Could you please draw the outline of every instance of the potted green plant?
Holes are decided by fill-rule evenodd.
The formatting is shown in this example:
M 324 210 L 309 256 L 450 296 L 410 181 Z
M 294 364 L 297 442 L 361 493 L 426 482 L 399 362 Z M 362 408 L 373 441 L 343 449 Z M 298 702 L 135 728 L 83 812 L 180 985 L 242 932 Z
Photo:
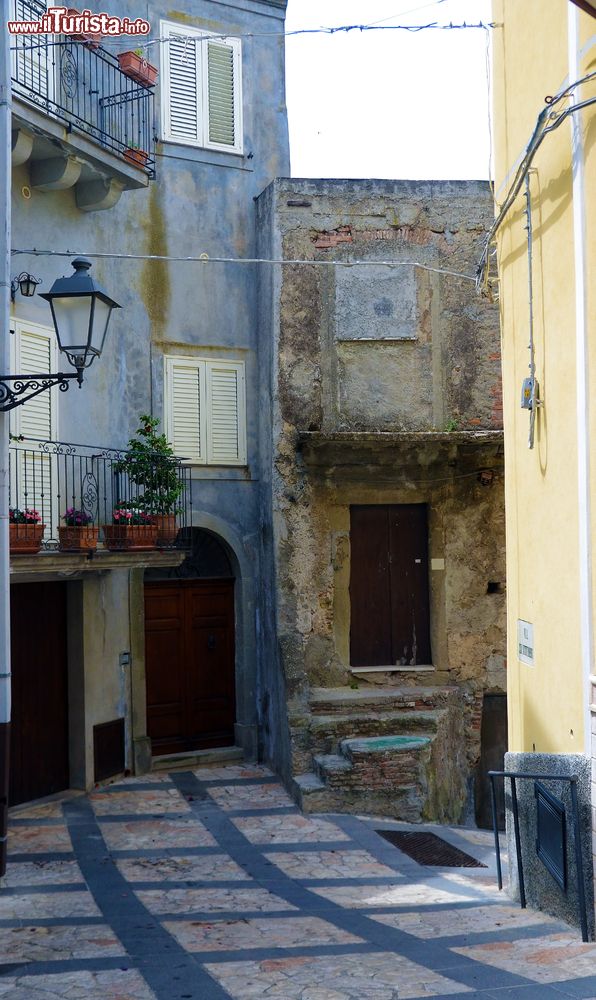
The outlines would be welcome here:
M 11 554 L 36 554 L 40 549 L 46 524 L 41 523 L 41 516 L 38 511 L 31 508 L 21 509 L 16 507 L 9 509 L 9 545 Z
M 86 511 L 72 507 L 66 509 L 61 519 L 66 523 L 58 527 L 59 541 L 60 550 L 65 551 L 90 552 L 97 548 L 99 528 L 92 525 L 93 519 Z
M 115 465 L 116 471 L 126 472 L 130 483 L 137 487 L 139 493 L 135 501 L 126 505 L 145 511 L 151 515 L 158 529 L 157 538 L 157 547 L 172 546 L 177 536 L 176 516 L 180 511 L 179 501 L 186 487 L 179 473 L 179 463 L 165 435 L 158 432 L 159 420 L 144 413 L 140 418 L 140 423 L 136 437 L 129 440 L 127 456 Z
M 120 69 L 123 73 L 137 82 L 145 86 L 151 86 L 155 84 L 158 74 L 158 68 L 148 62 L 142 49 L 136 49 L 134 50 L 128 50 L 117 55 Z
M 145 511 L 128 506 L 124 502 L 113 509 L 112 524 L 103 526 L 104 542 L 106 547 L 111 550 L 122 551 L 147 551 L 155 548 L 157 537 L 157 527 L 151 514 Z

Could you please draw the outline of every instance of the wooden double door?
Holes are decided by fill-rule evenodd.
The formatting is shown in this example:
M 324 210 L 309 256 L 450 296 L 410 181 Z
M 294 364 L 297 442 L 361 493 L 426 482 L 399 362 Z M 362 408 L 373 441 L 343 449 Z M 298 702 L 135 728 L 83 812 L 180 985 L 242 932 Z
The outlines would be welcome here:
M 9 804 L 14 805 L 60 792 L 69 787 L 68 675 L 66 623 L 66 584 L 45 582 L 13 585 L 11 589 L 11 677 L 12 697 L 9 796 Z
M 428 533 L 426 504 L 404 504 L 400 505 L 364 505 L 351 507 L 351 536 L 350 604 L 351 608 L 350 653 L 352 666 L 378 666 L 431 664 L 428 575 Z
M 145 584 L 146 681 L 147 701 L 147 725 L 154 756 L 234 744 L 235 701 L 234 580 L 177 580 Z

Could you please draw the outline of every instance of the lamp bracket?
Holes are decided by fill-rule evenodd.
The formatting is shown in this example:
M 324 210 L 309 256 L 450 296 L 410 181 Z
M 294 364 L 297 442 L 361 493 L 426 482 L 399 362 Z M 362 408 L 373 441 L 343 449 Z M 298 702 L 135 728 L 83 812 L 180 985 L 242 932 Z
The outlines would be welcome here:
M 61 391 L 68 391 L 71 379 L 77 379 L 80 388 L 82 381 L 82 370 L 71 373 L 42 374 L 22 375 L 0 375 L 0 412 L 6 412 L 28 401 L 44 391 L 57 385 Z

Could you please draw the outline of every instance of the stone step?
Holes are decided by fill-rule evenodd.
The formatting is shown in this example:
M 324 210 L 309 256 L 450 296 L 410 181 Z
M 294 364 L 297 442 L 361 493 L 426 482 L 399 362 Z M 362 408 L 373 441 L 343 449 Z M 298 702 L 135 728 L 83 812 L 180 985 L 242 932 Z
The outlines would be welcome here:
M 326 754 L 324 755 L 314 755 L 313 760 L 314 772 L 326 786 L 333 788 L 348 787 L 351 785 L 351 778 L 353 767 L 352 762 L 343 755 Z
M 310 746 L 313 754 L 330 753 L 337 753 L 342 739 L 354 737 L 375 737 L 396 736 L 402 734 L 435 733 L 445 709 L 431 709 L 427 711 L 384 711 L 380 712 L 322 715 L 313 716 L 309 726 Z
M 360 792 L 347 789 L 332 789 L 322 781 L 313 771 L 297 775 L 293 778 L 291 790 L 294 798 L 304 813 L 351 813 L 365 811 L 373 815 L 384 816 L 407 822 L 420 822 L 420 790 L 418 785 L 411 784 L 395 788 L 391 797 L 368 795 L 365 803 Z
M 404 686 L 391 688 L 373 688 L 369 687 L 354 689 L 348 687 L 327 689 L 317 688 L 312 690 L 309 702 L 310 712 L 314 716 L 347 715 L 359 715 L 373 713 L 408 711 L 430 711 L 446 707 L 449 704 L 460 699 L 460 692 L 456 687 L 448 686 L 438 687 Z
M 430 755 L 430 747 L 434 735 L 416 736 L 393 735 L 384 737 L 347 739 L 340 742 L 340 754 L 326 754 L 313 756 L 314 773 L 330 788 L 358 790 L 366 794 L 373 790 L 382 795 L 394 793 L 395 789 L 414 783 L 422 783 L 424 766 Z
M 341 740 L 340 751 L 344 758 L 355 764 L 370 756 L 388 758 L 386 757 L 410 758 L 429 746 L 433 738 L 433 735 L 406 735 L 402 734 L 368 738 L 363 736 Z
M 205 766 L 239 763 L 244 762 L 245 754 L 243 748 L 233 747 L 224 747 L 192 751 L 153 757 L 151 771 L 155 772 L 193 768 Z

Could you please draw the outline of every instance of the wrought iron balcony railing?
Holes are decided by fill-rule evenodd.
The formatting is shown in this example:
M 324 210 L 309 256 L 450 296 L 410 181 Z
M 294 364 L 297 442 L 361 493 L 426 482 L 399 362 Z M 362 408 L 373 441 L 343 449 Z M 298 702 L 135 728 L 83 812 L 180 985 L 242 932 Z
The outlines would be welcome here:
M 132 482 L 126 470 L 128 451 L 27 438 L 19 438 L 11 441 L 9 462 L 10 474 L 10 511 L 35 511 L 44 527 L 42 548 L 55 550 L 59 544 L 58 527 L 65 525 L 64 516 L 69 508 L 84 514 L 82 520 L 100 528 L 99 540 L 104 541 L 104 526 L 114 524 L 114 511 L 128 511 L 148 520 L 175 511 L 177 534 L 168 541 L 157 541 L 158 548 L 176 547 L 184 549 L 189 547 L 192 522 L 192 505 L 190 468 L 178 459 L 169 459 L 156 453 L 148 463 L 144 483 Z
M 155 159 L 153 151 L 154 117 L 154 98 L 153 87 L 139 83 L 121 71 L 118 59 L 104 48 L 63 35 L 25 35 L 11 35 L 13 93 L 66 125 L 69 131 L 79 131 L 91 137 L 101 146 L 142 167 L 151 178 L 155 175 Z M 21 21 L 38 21 L 47 9 L 44 0 L 14 0 L 14 19 Z

